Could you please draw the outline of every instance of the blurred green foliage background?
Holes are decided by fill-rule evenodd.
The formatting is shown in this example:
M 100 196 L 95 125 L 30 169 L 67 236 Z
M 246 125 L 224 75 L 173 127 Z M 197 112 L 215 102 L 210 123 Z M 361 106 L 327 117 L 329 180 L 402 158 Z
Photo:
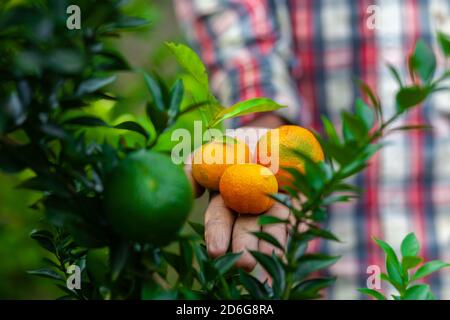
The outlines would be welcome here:
M 25 271 L 39 268 L 45 253 L 29 236 L 32 229 L 39 226 L 41 214 L 28 208 L 38 197 L 37 193 L 21 189 L 16 189 L 16 185 L 28 174 L 24 172 L 19 175 L 7 175 L 0 172 L 0 299 L 54 299 L 61 295 L 59 290 L 53 285 L 52 281 L 28 275 Z M 164 0 L 130 0 L 125 12 L 130 15 L 142 17 L 151 21 L 151 27 L 131 33 L 125 33 L 121 38 L 113 39 L 109 45 L 120 51 L 129 62 L 131 66 L 141 68 L 151 72 L 157 71 L 170 85 L 178 75 L 177 66 L 173 58 L 164 46 L 164 41 L 184 42 L 173 12 L 172 1 Z M 111 89 L 116 96 L 125 97 L 115 104 L 109 103 L 98 103 L 91 108 L 98 116 L 110 119 L 115 119 L 120 115 L 132 114 L 138 117 L 143 116 L 145 112 L 145 105 L 148 100 L 148 91 L 141 76 L 136 73 L 118 73 L 118 79 Z M 192 117 L 198 117 L 197 113 L 191 113 L 176 126 L 192 126 Z M 170 134 L 162 140 L 163 148 L 167 148 L 169 144 Z M 101 135 L 104 133 L 92 131 L 92 135 Z M 19 4 L 21 0 L 15 0 Z

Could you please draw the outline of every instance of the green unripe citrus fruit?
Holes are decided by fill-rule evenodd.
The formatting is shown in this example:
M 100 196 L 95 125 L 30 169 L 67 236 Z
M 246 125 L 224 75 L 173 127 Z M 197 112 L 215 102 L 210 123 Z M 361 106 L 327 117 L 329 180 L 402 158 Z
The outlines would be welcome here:
M 105 184 L 105 207 L 107 216 L 114 230 L 120 235 L 130 240 L 141 242 L 152 243 L 156 245 L 165 245 L 174 239 L 186 220 L 193 203 L 193 193 L 189 182 L 182 168 L 174 164 L 169 156 L 150 151 L 141 150 L 133 153 L 123 159 L 110 175 Z

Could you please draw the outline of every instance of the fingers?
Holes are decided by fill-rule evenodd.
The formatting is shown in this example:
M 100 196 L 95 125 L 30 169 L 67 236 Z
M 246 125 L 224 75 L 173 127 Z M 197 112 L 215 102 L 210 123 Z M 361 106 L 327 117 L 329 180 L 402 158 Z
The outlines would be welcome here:
M 211 257 L 215 258 L 225 254 L 229 246 L 230 242 L 233 225 L 235 218 L 232 212 L 226 207 L 220 194 L 219 194 L 212 197 L 205 214 L 205 240 L 208 253 Z
M 271 224 L 263 226 L 262 231 L 268 233 L 274 237 L 284 247 L 286 243 L 287 237 L 287 229 L 286 224 L 279 223 L 277 224 Z M 274 217 L 285 220 L 289 218 L 290 212 L 288 208 L 280 203 L 276 202 L 264 215 L 274 216 Z M 259 251 L 265 254 L 271 255 L 273 251 L 277 256 L 282 256 L 282 250 L 265 241 L 261 240 L 259 243 Z
M 237 218 L 233 229 L 232 244 L 232 251 L 236 253 L 243 252 L 236 264 L 237 267 L 242 268 L 247 271 L 251 271 L 256 265 L 256 261 L 250 253 L 249 250 L 258 250 L 258 239 L 250 232 L 255 232 L 261 230 L 256 216 L 245 215 L 247 216 L 242 215 Z
M 201 196 L 203 194 L 205 190 L 201 185 L 196 182 L 192 174 L 192 164 L 193 154 L 191 154 L 186 161 L 184 168 L 185 173 L 192 187 L 194 195 L 196 198 Z

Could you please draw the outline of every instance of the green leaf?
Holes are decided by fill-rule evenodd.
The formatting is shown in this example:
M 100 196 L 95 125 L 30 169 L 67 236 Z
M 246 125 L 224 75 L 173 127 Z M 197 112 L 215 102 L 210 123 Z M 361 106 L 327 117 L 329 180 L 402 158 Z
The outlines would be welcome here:
M 91 116 L 79 116 L 81 117 L 77 117 L 71 118 L 63 122 L 64 125 L 75 125 L 93 127 L 103 126 L 104 127 L 109 127 L 109 125 L 101 119 L 97 117 Z
M 271 276 L 273 280 L 273 286 L 274 294 L 276 298 L 280 298 L 280 296 L 284 290 L 284 287 L 286 283 L 286 279 L 285 278 L 286 274 L 284 269 L 278 258 L 273 254 L 271 256 L 261 253 L 257 251 L 249 251 L 256 260 L 267 272 Z
M 139 28 L 150 24 L 150 21 L 147 20 L 139 17 L 125 16 L 120 16 L 117 20 L 117 21 L 113 23 L 112 27 L 116 30 L 120 29 L 124 29 Z
M 263 284 L 262 284 L 254 277 L 248 274 L 241 270 L 239 270 L 240 281 L 244 287 L 248 292 L 252 298 L 253 299 L 261 300 L 266 299 L 267 299 L 267 292 Z
M 450 264 L 444 262 L 439 260 L 435 260 L 426 263 L 419 268 L 412 277 L 413 282 L 414 281 L 423 278 L 433 273 L 438 271 L 443 268 L 448 267 L 450 266 Z
M 389 132 L 400 131 L 420 130 L 432 130 L 433 128 L 432 126 L 425 124 L 421 124 L 417 125 L 407 125 L 396 127 L 392 129 L 389 130 Z
M 183 241 L 183 240 L 179 242 L 179 250 L 181 258 L 180 275 L 180 277 L 184 283 L 188 283 L 188 287 L 192 284 L 190 282 L 192 278 L 192 274 L 193 268 L 192 269 L 194 254 L 193 249 L 192 242 L 188 241 Z
M 411 287 L 407 289 L 404 296 L 403 297 L 404 300 L 425 300 L 429 297 L 430 289 L 429 285 L 423 284 L 420 284 L 412 286 Z
M 338 242 L 340 242 L 340 241 L 336 235 L 329 231 L 315 227 L 310 225 L 310 226 L 307 232 L 317 237 L 321 238 Z
M 311 195 L 313 190 L 311 185 L 306 181 L 304 174 L 297 169 L 292 167 L 283 167 L 282 169 L 293 177 L 293 184 L 295 188 L 295 192 L 299 192 L 309 198 Z M 282 203 L 294 212 L 295 212 L 295 208 L 293 208 L 289 200 L 284 198 L 283 193 L 278 195 L 273 195 L 272 198 L 278 202 Z
M 49 231 L 43 230 L 35 230 L 31 232 L 30 237 L 39 243 L 40 246 L 49 251 L 53 253 L 57 252 L 56 251 L 53 241 L 53 236 Z
M 403 240 L 401 244 L 401 250 L 402 256 L 417 256 L 417 253 L 418 255 L 420 249 L 420 245 L 414 233 L 409 233 Z
M 102 57 L 105 61 L 100 64 L 99 67 L 103 70 L 115 71 L 130 70 L 130 67 L 128 63 L 122 55 L 118 52 L 111 50 L 103 50 L 99 52 L 96 52 L 96 54 Z
M 116 80 L 116 76 L 109 76 L 111 77 L 103 78 L 93 78 L 85 81 L 80 84 L 76 92 L 76 96 L 81 96 L 87 94 L 95 92 L 100 89 L 110 84 Z
M 253 256 L 261 265 L 268 273 L 270 275 L 275 278 L 279 278 L 278 274 L 280 271 L 271 256 L 269 255 L 264 254 L 258 251 L 250 251 L 250 252 Z
M 260 225 L 268 225 L 272 224 L 285 223 L 283 224 L 289 223 L 289 220 L 287 219 L 281 219 L 273 216 L 267 215 L 261 215 L 258 219 L 259 226 Z
M 331 204 L 339 202 L 347 202 L 351 200 L 353 198 L 355 198 L 355 196 L 351 195 L 331 195 L 333 196 L 329 196 L 323 199 L 323 203 L 321 203 L 325 206 L 331 205 Z
M 430 291 L 432 290 L 429 290 L 426 300 L 436 300 L 436 298 L 432 292 Z
M 413 70 L 416 71 L 422 80 L 427 83 L 431 81 L 433 77 L 436 70 L 436 58 L 434 52 L 424 41 L 420 40 L 416 44 L 416 46 L 412 55 L 410 58 L 410 65 Z
M 150 136 L 146 129 L 142 127 L 139 123 L 132 121 L 126 121 L 114 126 L 114 128 L 119 129 L 131 131 L 138 133 L 145 137 L 146 141 L 147 140 L 151 137 Z
M 396 81 L 400 88 L 402 88 L 404 86 L 399 72 L 396 67 L 391 64 L 388 64 L 387 66 L 390 72 Z
M 197 234 L 203 238 L 205 233 L 205 230 L 204 225 L 190 221 L 188 221 L 188 223 L 191 227 Z
M 64 281 L 64 277 L 60 274 L 50 269 L 46 268 L 42 268 L 40 269 L 29 271 L 26 272 L 29 274 L 34 275 L 46 278 L 57 280 Z
M 343 124 L 343 134 L 347 142 L 352 141 L 361 141 L 367 136 L 368 130 L 366 127 L 365 122 L 354 115 L 347 112 L 342 112 Z
M 366 288 L 359 288 L 358 291 L 362 293 L 370 296 L 373 297 L 378 300 L 387 300 L 387 299 L 384 295 L 377 291 L 372 289 Z
M 322 269 L 327 268 L 335 263 L 339 260 L 340 256 L 329 256 L 321 254 L 305 254 L 299 258 L 298 263 L 298 268 L 296 272 L 296 279 L 300 280 L 303 279 L 309 275 L 314 272 Z
M 146 111 L 148 116 L 154 127 L 157 134 L 161 133 L 162 132 L 167 128 L 168 122 L 168 115 L 166 111 L 162 111 L 157 108 L 153 103 L 148 103 L 147 106 Z
M 252 232 L 252 234 L 256 236 L 259 239 L 265 241 L 270 244 L 284 251 L 284 247 L 280 244 L 278 240 L 270 234 L 265 232 Z
M 412 86 L 410 87 L 405 87 L 401 89 L 397 94 L 396 98 L 397 108 L 399 112 L 403 112 L 410 108 L 415 106 L 419 104 L 425 100 L 429 92 L 425 89 L 417 86 Z
M 219 274 L 223 275 L 227 273 L 235 264 L 239 259 L 241 255 L 241 253 L 228 253 L 218 258 L 214 261 L 214 265 L 217 270 L 218 270 Z
M 159 83 L 151 76 L 147 73 L 143 71 L 145 82 L 149 90 L 153 100 L 153 102 L 156 107 L 158 111 L 162 112 L 166 109 L 165 106 L 162 92 Z
M 386 266 L 390 281 L 396 288 L 400 288 L 403 284 L 403 280 L 402 275 L 403 271 L 396 254 L 392 247 L 388 244 L 382 240 L 373 237 L 374 240 L 378 245 L 386 254 Z
M 402 265 L 404 269 L 404 270 L 408 270 L 414 268 L 420 264 L 423 260 L 421 257 L 413 256 L 403 256 L 402 261 Z
M 372 107 L 374 107 L 378 114 L 380 119 L 382 118 L 382 110 L 380 101 L 376 95 L 370 87 L 370 86 L 360 79 L 356 79 L 356 83 L 362 92 L 366 94 L 369 98 L 372 104 Z
M 182 79 L 178 79 L 172 89 L 171 88 L 170 97 L 171 97 L 168 112 L 170 118 L 175 118 L 180 112 L 181 103 L 183 99 L 184 93 L 184 87 Z
M 216 115 L 209 126 L 213 127 L 225 120 L 253 113 L 260 112 L 267 112 L 276 110 L 287 107 L 278 104 L 272 100 L 268 98 L 256 98 L 243 101 L 238 103 L 230 107 L 223 110 Z
M 334 284 L 337 278 L 317 278 L 313 279 L 306 280 L 301 282 L 292 289 L 290 297 L 292 299 L 316 299 L 321 297 L 319 291 L 328 287 Z
M 200 58 L 192 49 L 185 45 L 181 44 L 177 44 L 170 42 L 166 42 L 165 44 L 174 55 L 176 59 L 182 68 L 190 75 L 195 79 L 197 83 L 201 85 L 205 90 L 209 91 L 208 75 L 207 74 L 206 68 Z
M 339 146 L 340 144 L 340 140 L 337 134 L 337 132 L 333 124 L 332 123 L 326 116 L 322 115 L 321 114 L 321 119 L 326 133 L 329 140 L 333 145 Z
M 363 122 L 367 130 L 370 130 L 373 126 L 375 122 L 375 113 L 373 109 L 365 103 L 362 99 L 358 98 L 356 101 L 356 108 L 355 113 L 358 118 Z
M 437 32 L 437 39 L 441 48 L 443 53 L 444 53 L 445 57 L 450 57 L 450 36 L 447 35 L 442 32 Z
M 386 269 L 391 283 L 399 290 L 403 287 L 404 280 L 402 276 L 403 275 L 403 271 L 401 266 L 397 258 L 390 255 L 388 255 L 386 259 Z

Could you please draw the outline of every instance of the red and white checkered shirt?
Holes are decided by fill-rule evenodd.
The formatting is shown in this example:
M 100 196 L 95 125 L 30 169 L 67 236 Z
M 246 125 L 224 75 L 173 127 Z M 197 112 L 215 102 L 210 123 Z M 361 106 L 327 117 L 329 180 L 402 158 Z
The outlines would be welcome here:
M 209 68 L 212 87 L 226 106 L 239 100 L 262 96 L 270 97 L 289 108 L 279 111 L 281 116 L 294 123 L 321 131 L 320 115 L 324 114 L 340 127 L 340 111 L 350 109 L 359 93 L 352 80 L 354 76 L 361 78 L 377 91 L 381 99 L 387 116 L 395 111 L 394 96 L 398 86 L 387 70 L 386 62 L 401 67 L 402 74 L 406 73 L 406 59 L 418 38 L 422 38 L 439 51 L 434 35 L 436 29 L 448 32 L 450 24 L 450 0 L 254 0 L 175 0 L 177 13 L 189 38 Z M 450 93 L 440 92 L 398 122 L 414 124 L 428 122 L 435 128 L 431 131 L 398 132 L 386 138 L 389 145 L 376 155 L 368 169 L 353 180 L 366 191 L 360 199 L 349 204 L 339 204 L 330 208 L 327 227 L 339 236 L 343 243 L 319 242 L 319 249 L 343 257 L 328 271 L 338 277 L 337 282 L 327 294 L 327 298 L 361 298 L 356 288 L 366 286 L 368 265 L 378 265 L 384 270 L 383 255 L 371 239 L 372 235 L 384 239 L 398 249 L 403 237 L 409 232 L 414 231 L 422 245 L 421 254 L 427 259 L 440 259 L 450 262 Z M 450 269 L 426 279 L 439 299 L 450 299 Z M 441 55 L 439 65 L 445 65 Z

